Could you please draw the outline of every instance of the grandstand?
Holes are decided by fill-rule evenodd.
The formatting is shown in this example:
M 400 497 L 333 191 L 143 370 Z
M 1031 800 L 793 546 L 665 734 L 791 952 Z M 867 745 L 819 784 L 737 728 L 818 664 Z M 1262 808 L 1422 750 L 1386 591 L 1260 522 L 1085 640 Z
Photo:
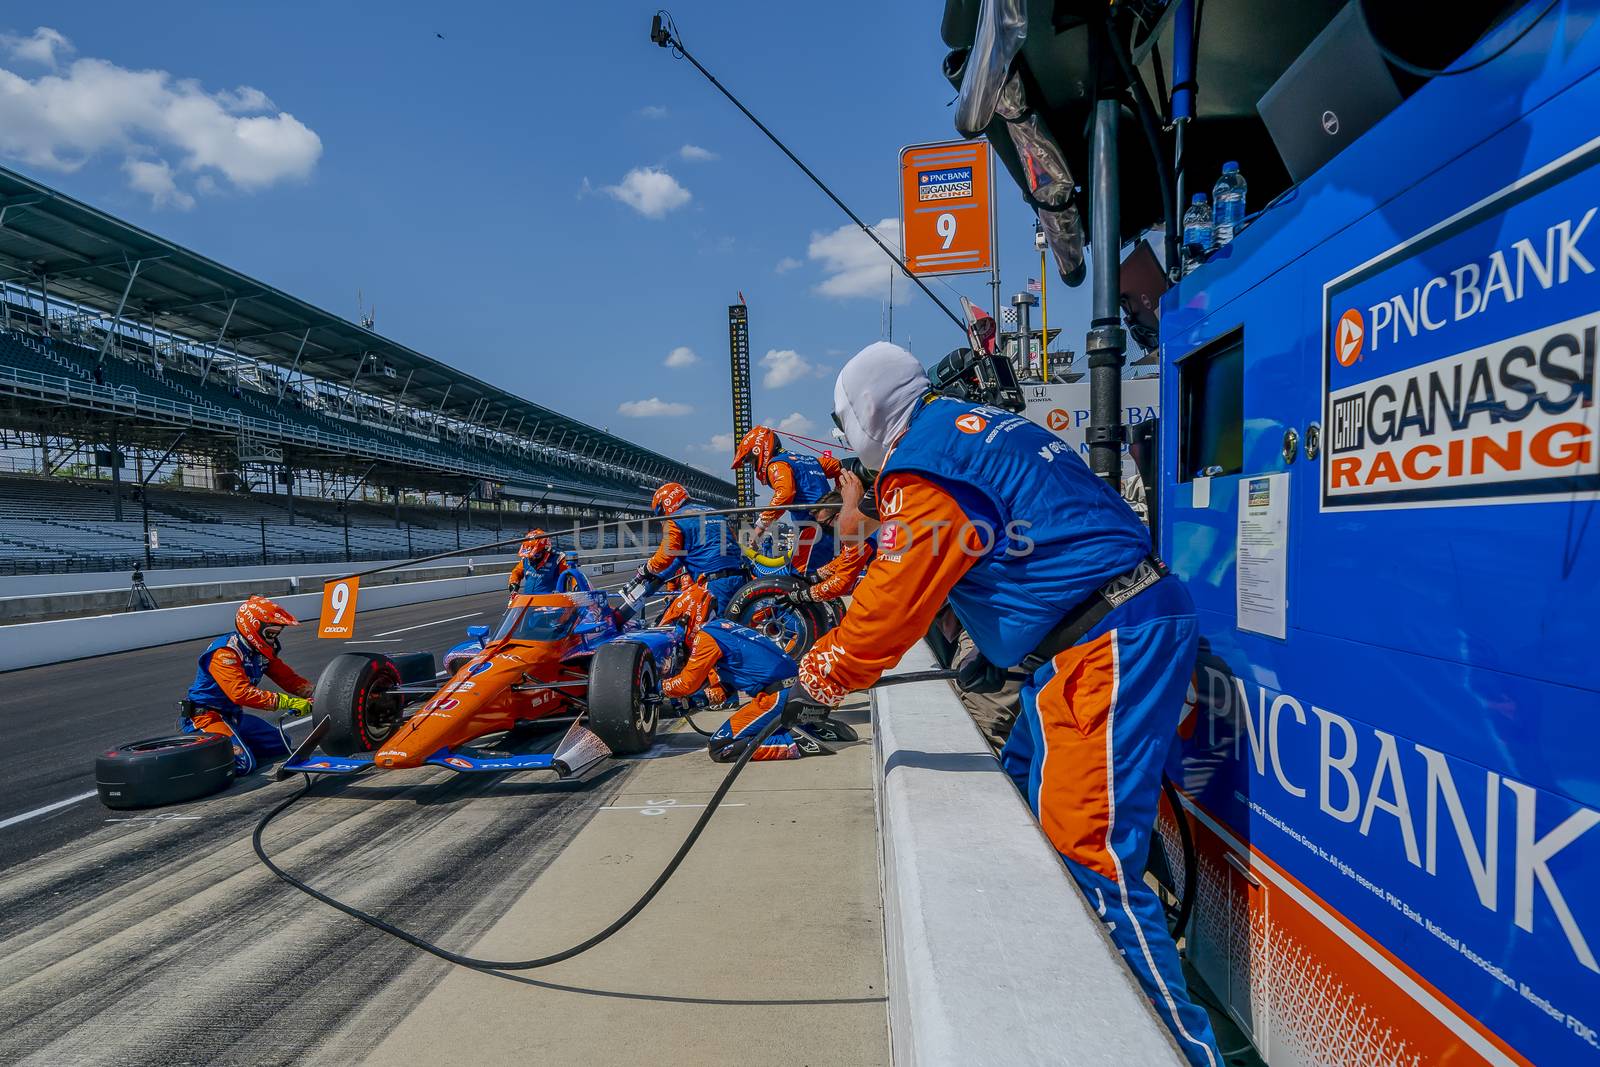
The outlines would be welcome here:
M 0 452 L 17 478 L 0 479 L 0 571 L 119 568 L 145 558 L 147 518 L 161 542 L 150 558 L 158 566 L 393 556 L 454 548 L 457 527 L 513 528 L 529 519 L 617 518 L 644 513 L 655 486 L 674 479 L 717 507 L 734 503 L 733 484 L 517 396 L 6 170 L 0 168 Z M 163 487 L 175 470 L 198 479 L 210 493 L 190 494 Z M 439 502 L 404 518 L 400 502 L 409 496 Z M 394 502 L 394 509 L 361 504 L 374 494 Z M 65 480 L 63 471 L 104 481 Z

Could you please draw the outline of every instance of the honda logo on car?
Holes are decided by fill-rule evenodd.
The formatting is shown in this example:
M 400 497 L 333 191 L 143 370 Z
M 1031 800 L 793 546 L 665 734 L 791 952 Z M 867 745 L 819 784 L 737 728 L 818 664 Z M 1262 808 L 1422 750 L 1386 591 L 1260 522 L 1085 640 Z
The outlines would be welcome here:
M 1600 325 L 1600 229 L 1592 199 L 1592 164 L 1600 155 L 1600 145 L 1557 161 L 1324 286 L 1325 421 L 1329 445 L 1323 468 L 1323 508 L 1437 506 L 1443 504 L 1524 502 L 1600 492 L 1600 407 L 1595 406 Z

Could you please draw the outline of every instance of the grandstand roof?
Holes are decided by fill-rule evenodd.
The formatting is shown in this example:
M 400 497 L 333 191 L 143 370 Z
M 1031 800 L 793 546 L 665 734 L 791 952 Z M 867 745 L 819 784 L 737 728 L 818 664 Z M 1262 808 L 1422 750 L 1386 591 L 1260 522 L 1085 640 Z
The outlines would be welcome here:
M 49 293 L 114 316 L 121 305 L 123 317 L 148 324 L 154 315 L 161 330 L 205 344 L 222 343 L 239 354 L 331 381 L 353 384 L 362 392 L 433 410 L 494 429 L 518 433 L 564 449 L 629 466 L 665 463 L 686 485 L 714 486 L 732 496 L 733 484 L 506 391 L 347 320 L 10 171 L 0 167 L 0 268 L 30 287 L 47 286 Z

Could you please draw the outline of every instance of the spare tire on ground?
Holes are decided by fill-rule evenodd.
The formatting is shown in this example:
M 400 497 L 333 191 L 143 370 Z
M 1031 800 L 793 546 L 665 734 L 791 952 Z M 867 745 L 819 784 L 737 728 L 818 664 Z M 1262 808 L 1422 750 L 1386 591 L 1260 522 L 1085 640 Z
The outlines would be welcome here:
M 183 802 L 215 793 L 227 787 L 235 777 L 232 742 L 224 735 L 199 732 L 134 741 L 109 750 L 96 758 L 95 777 L 100 799 L 107 808 L 117 809 L 143 808 Z
M 741 587 L 730 600 L 725 614 L 728 619 L 761 633 L 776 643 L 797 663 L 819 638 L 835 624 L 832 609 L 826 605 L 807 601 L 797 603 L 785 599 L 808 586 L 804 580 L 792 575 L 753 579 Z

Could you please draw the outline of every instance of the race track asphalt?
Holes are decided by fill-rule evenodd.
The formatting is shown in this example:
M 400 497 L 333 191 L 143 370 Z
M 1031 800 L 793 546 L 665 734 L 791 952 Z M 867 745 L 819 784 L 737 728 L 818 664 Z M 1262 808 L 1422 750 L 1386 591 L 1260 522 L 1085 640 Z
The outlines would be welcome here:
M 0 674 L 0 726 L 6 739 L 0 790 L 0 1064 L 239 1064 L 351 1062 L 373 1049 L 450 967 L 296 894 L 256 863 L 248 838 L 261 813 L 300 785 L 256 774 L 214 797 L 152 812 L 113 812 L 90 796 L 34 816 L 40 808 L 93 791 L 93 756 L 114 743 L 173 731 L 176 701 L 189 683 L 206 640 L 195 641 Z M 432 769 L 326 783 L 272 826 L 267 843 L 277 859 L 322 888 L 448 945 L 471 945 L 624 785 L 637 764 L 619 763 L 586 782 L 554 784 L 547 773 L 469 777 Z M 462 637 L 465 625 L 497 619 L 505 598 L 497 593 L 361 613 L 361 649 L 443 651 Z M 284 658 L 310 678 L 345 645 L 316 639 L 309 625 L 287 633 Z M 517 1020 L 485 1020 L 486 1025 L 519 1025 Z

